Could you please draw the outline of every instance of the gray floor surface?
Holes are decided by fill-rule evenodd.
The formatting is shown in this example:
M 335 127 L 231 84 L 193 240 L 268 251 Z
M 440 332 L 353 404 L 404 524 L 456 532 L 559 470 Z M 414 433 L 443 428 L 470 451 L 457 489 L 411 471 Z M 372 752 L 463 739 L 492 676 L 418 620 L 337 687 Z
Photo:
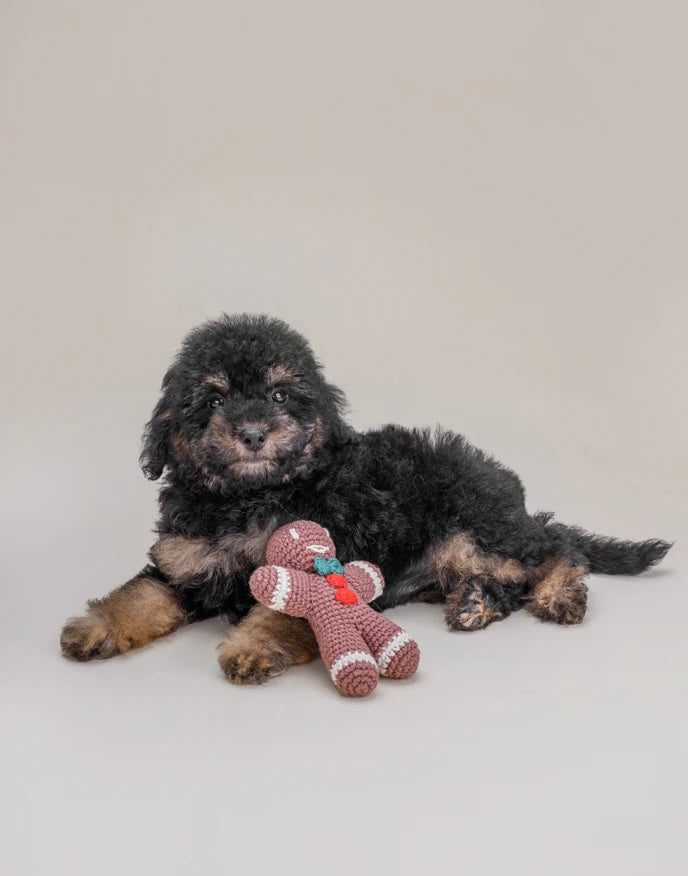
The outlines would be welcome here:
M 372 698 L 354 702 L 337 695 L 320 662 L 296 669 L 260 688 L 234 688 L 221 677 L 213 652 L 224 631 L 221 620 L 203 622 L 131 655 L 85 666 L 61 659 L 56 641 L 63 617 L 78 611 L 85 598 L 107 590 L 101 579 L 123 577 L 134 553 L 126 542 L 113 544 L 102 521 L 93 519 L 79 532 L 68 519 L 37 549 L 25 529 L 4 527 L 10 541 L 8 582 L 34 581 L 35 590 L 13 588 L 1 644 L 5 681 L 4 759 L 5 849 L 11 874 L 98 873 L 272 872 L 283 867 L 308 873 L 466 871 L 481 873 L 685 874 L 686 733 L 685 550 L 679 541 L 662 567 L 640 578 L 591 578 L 589 615 L 579 628 L 545 625 L 523 612 L 480 633 L 448 633 L 438 606 L 408 605 L 389 614 L 417 637 L 422 649 L 421 670 L 410 682 L 383 681 Z M 679 534 L 683 499 L 668 492 L 649 503 L 629 487 L 619 489 L 587 517 L 627 535 Z M 52 498 L 36 515 L 52 513 Z

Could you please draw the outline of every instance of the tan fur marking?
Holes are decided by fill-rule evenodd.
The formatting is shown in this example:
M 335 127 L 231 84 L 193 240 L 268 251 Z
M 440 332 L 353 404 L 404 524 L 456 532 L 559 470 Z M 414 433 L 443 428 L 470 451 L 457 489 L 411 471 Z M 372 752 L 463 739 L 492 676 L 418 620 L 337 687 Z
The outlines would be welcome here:
M 239 684 L 251 684 L 262 683 L 293 665 L 305 663 L 313 659 L 318 653 L 317 643 L 310 627 L 306 621 L 279 613 L 257 604 L 240 623 L 229 630 L 218 648 L 218 660 L 225 675 L 233 682 Z
M 90 615 L 69 618 L 62 631 L 60 640 L 62 652 L 65 656 L 79 660 L 101 659 L 113 656 L 118 653 L 116 642 L 107 623 L 100 618 Z
M 586 571 L 584 567 L 576 565 L 561 557 L 554 557 L 533 570 L 534 585 L 529 606 L 531 612 L 542 619 L 565 624 L 580 623 L 583 619 L 586 607 L 587 587 L 584 582 Z
M 227 424 L 223 421 L 213 418 L 202 440 L 191 443 L 182 432 L 177 432 L 172 438 L 172 448 L 178 461 L 191 465 L 200 472 L 205 483 L 210 489 L 214 489 L 222 485 L 222 478 L 208 470 L 205 464 L 204 457 L 207 442 L 223 445 L 231 452 L 232 448 L 236 448 L 237 444 Z M 234 461 L 231 458 L 228 462 Z
M 151 547 L 151 555 L 156 565 L 169 579 L 184 579 L 205 572 L 214 565 L 219 564 L 219 560 L 212 561 L 213 553 L 207 542 L 200 539 L 191 539 L 181 536 L 163 536 Z
M 178 459 L 184 461 L 188 461 L 193 459 L 190 452 L 189 443 L 186 438 L 182 433 L 178 432 L 173 437 L 172 442 L 173 448 Z
M 445 618 L 448 625 L 451 629 L 472 631 L 484 628 L 494 621 L 502 619 L 503 615 L 491 607 L 486 600 L 482 587 L 474 581 L 468 580 L 451 591 L 447 597 L 445 607 Z
M 258 456 L 245 448 L 224 418 L 213 417 L 202 437 L 194 442 L 189 441 L 180 431 L 174 434 L 171 441 L 173 451 L 178 461 L 191 466 L 200 473 L 206 486 L 212 490 L 222 486 L 223 478 L 209 469 L 205 460 L 209 448 L 223 456 L 225 464 L 239 474 L 268 475 L 274 471 L 280 457 L 300 449 L 301 456 L 295 470 L 296 475 L 306 471 L 311 464 L 313 455 L 324 443 L 326 435 L 322 419 L 316 419 L 311 428 L 304 432 L 288 414 L 284 414 L 270 427 L 268 440 Z
M 313 428 L 313 435 L 309 443 L 309 447 L 317 449 L 323 445 L 325 440 L 325 428 L 322 419 L 316 418 Z
M 294 419 L 287 415 L 281 415 L 274 423 L 272 427 L 269 431 L 269 439 L 274 442 L 277 453 L 290 443 L 297 432 L 300 432 L 300 428 Z M 276 455 L 274 451 L 272 455 Z
M 503 583 L 514 583 L 523 581 L 527 575 L 527 569 L 515 559 L 505 559 L 484 553 L 477 548 L 472 538 L 464 533 L 459 533 L 448 538 L 439 544 L 431 547 L 427 553 L 428 566 L 442 584 L 448 583 L 448 579 L 457 577 L 465 580 L 475 577 L 488 577 Z
M 301 429 L 294 419 L 286 414 L 281 414 L 269 425 L 263 422 L 257 421 L 251 424 L 268 430 L 268 439 L 259 455 L 259 459 L 267 464 L 269 469 L 274 461 L 294 447 L 295 443 L 301 436 Z M 254 451 L 248 449 L 239 441 L 231 436 L 233 460 L 237 463 L 248 461 L 255 461 L 256 455 Z M 208 432 L 212 432 L 213 424 L 212 422 Z M 224 439 L 226 443 L 228 439 Z
M 269 385 L 274 385 L 279 383 L 297 379 L 300 375 L 295 372 L 290 367 L 282 365 L 273 365 L 268 368 L 266 374 L 266 380 Z
M 241 533 L 227 534 L 216 542 L 210 542 L 204 539 L 193 539 L 177 535 L 164 535 L 151 547 L 151 556 L 159 569 L 169 578 L 176 580 L 188 579 L 212 570 L 219 570 L 230 576 L 247 564 L 258 566 L 263 562 L 267 540 L 276 527 L 276 520 L 270 520 L 261 528 Z
M 185 622 L 186 616 L 175 596 L 170 589 L 160 582 L 149 578 L 139 578 L 127 583 L 104 598 L 90 601 L 87 615 L 70 619 L 63 629 L 61 640 L 63 654 L 82 660 L 110 657 L 144 645 L 153 640 L 171 632 Z
M 202 383 L 216 389 L 221 393 L 226 395 L 229 391 L 229 382 L 226 376 L 222 375 L 207 375 L 202 378 Z
M 449 599 L 445 612 L 449 625 L 458 629 L 479 629 L 489 624 L 493 614 L 486 609 L 484 601 L 478 599 L 468 608 L 461 607 L 463 610 L 456 610 L 449 612 Z

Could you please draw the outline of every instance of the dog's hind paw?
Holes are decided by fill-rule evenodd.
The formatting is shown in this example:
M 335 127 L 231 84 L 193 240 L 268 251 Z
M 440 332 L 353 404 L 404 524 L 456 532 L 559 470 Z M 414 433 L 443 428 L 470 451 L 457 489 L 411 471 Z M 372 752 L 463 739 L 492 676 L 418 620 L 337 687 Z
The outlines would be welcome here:
M 581 624 L 586 613 L 588 588 L 584 580 L 585 571 L 582 567 L 569 565 L 560 561 L 536 586 L 528 606 L 529 611 L 539 619 L 564 625 Z
M 445 618 L 449 629 L 463 631 L 473 631 L 485 628 L 490 623 L 500 620 L 504 617 L 492 595 L 487 592 L 479 579 L 473 579 L 463 586 L 456 589 L 448 595 L 445 607 Z

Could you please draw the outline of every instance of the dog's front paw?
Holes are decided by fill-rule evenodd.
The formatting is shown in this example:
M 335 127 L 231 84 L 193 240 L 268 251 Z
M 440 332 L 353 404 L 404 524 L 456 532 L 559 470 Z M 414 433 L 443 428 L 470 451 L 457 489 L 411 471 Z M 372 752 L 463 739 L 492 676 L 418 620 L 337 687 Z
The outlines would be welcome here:
M 235 684 L 262 684 L 271 678 L 282 673 L 288 667 L 288 661 L 285 654 L 278 651 L 257 649 L 251 650 L 233 646 L 231 642 L 225 641 L 220 645 L 218 658 L 220 666 L 229 681 Z
M 119 652 L 114 633 L 106 621 L 96 616 L 87 615 L 70 618 L 64 625 L 60 639 L 62 653 L 66 657 L 80 661 L 87 661 L 112 657 Z

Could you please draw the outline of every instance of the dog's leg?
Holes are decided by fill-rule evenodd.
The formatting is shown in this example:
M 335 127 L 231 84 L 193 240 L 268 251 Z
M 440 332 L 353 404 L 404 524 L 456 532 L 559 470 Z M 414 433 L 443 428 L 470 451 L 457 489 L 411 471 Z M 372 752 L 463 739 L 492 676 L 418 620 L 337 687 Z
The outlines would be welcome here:
M 218 660 L 223 671 L 229 680 L 237 684 L 261 684 L 291 666 L 308 662 L 318 654 L 318 646 L 309 624 L 304 620 L 285 615 L 258 604 L 252 608 L 248 615 L 228 631 L 218 650 Z
M 528 570 L 519 562 L 480 551 L 467 533 L 456 533 L 430 548 L 427 554 L 428 568 L 438 581 L 440 590 L 445 598 L 445 618 L 450 629 L 471 631 L 481 629 L 493 622 L 502 619 L 524 604 L 528 583 Z
M 505 618 L 513 611 L 520 609 L 527 601 L 525 581 L 504 583 L 485 577 L 474 577 L 468 579 L 460 580 L 447 593 L 445 604 L 445 617 L 448 627 L 453 630 L 470 631 L 482 629 L 491 623 Z
M 81 661 L 107 658 L 144 645 L 152 640 L 170 633 L 189 619 L 173 591 L 154 569 L 147 569 L 103 598 L 89 601 L 86 615 L 69 619 L 63 628 L 60 641 L 64 656 Z
M 535 580 L 528 606 L 529 611 L 540 619 L 563 624 L 577 624 L 582 622 L 585 614 L 587 602 L 587 587 L 584 580 L 586 569 L 564 558 L 560 557 L 551 559 L 535 569 L 533 573 Z

